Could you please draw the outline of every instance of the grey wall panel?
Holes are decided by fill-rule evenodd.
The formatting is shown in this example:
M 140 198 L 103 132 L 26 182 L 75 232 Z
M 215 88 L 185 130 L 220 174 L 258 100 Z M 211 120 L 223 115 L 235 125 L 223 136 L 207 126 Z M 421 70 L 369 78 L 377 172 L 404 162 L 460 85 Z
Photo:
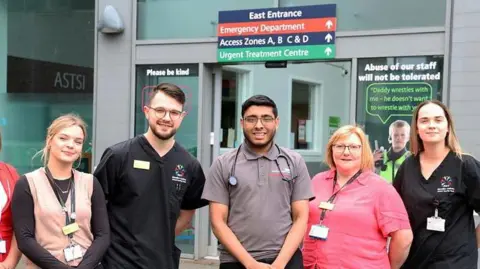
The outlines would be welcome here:
M 476 0 L 455 0 L 454 5 L 452 35 L 451 71 L 450 98 L 450 107 L 454 116 L 458 135 L 463 148 L 478 158 L 480 158 L 480 141 L 478 138 L 480 131 L 480 112 L 479 108 L 480 98 L 480 56 L 480 1 Z
M 442 55 L 444 54 L 444 39 L 445 37 L 444 32 L 437 32 L 433 33 L 403 34 L 376 35 L 372 36 L 362 36 L 340 37 L 337 38 L 337 58 L 354 58 L 377 57 L 406 56 Z
M 213 41 L 207 42 L 181 43 L 175 44 L 176 43 L 164 44 L 139 44 L 136 48 L 136 64 L 143 64 L 166 63 L 210 63 L 217 62 L 216 58 L 217 52 L 216 42 L 214 38 Z
M 345 36 L 340 33 L 336 40 L 337 45 L 337 59 L 344 59 L 370 57 L 405 56 L 439 55 L 443 55 L 445 50 L 444 37 L 445 35 L 443 31 L 439 31 L 428 33 L 396 33 L 392 30 L 390 35 L 382 31 L 382 34 L 373 35 L 351 36 Z M 153 41 L 143 42 L 139 42 L 136 48 L 136 63 L 141 64 L 168 63 L 193 63 L 198 62 L 209 63 L 213 63 L 217 62 L 217 45 L 215 39 L 209 39 L 202 42 L 190 43 L 184 43 L 178 42 L 173 44 L 157 43 Z
M 132 48 L 134 43 L 133 39 L 135 38 L 133 25 L 134 14 L 132 11 L 133 2 L 128 0 L 97 0 L 97 22 L 99 15 L 107 4 L 113 5 L 117 10 L 124 21 L 126 27 L 125 32 L 120 35 L 109 36 L 97 32 L 95 53 L 94 122 L 94 165 L 96 165 L 106 147 L 129 138 L 131 129 L 133 125 L 131 121 L 131 105 L 132 59 Z

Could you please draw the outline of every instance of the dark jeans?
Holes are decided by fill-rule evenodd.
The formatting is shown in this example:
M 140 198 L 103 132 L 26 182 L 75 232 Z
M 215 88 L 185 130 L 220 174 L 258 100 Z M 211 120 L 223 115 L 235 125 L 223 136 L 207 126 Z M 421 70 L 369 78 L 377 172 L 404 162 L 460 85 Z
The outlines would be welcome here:
M 302 254 L 300 250 L 297 250 L 288 263 L 285 268 L 286 269 L 303 269 L 303 258 Z M 245 268 L 241 263 L 237 262 L 238 263 L 221 263 L 219 269 L 245 269 Z M 272 264 L 273 263 L 275 259 L 262 259 L 257 261 L 268 264 Z

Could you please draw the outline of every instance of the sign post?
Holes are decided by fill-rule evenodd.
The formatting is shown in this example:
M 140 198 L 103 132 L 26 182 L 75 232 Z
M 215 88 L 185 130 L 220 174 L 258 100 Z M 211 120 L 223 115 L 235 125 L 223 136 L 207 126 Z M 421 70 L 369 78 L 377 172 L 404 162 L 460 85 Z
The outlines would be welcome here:
M 282 8 L 223 11 L 219 11 L 219 24 L 217 29 L 218 41 L 217 62 L 276 61 L 332 59 L 335 57 L 335 37 L 337 21 L 335 3 L 326 5 L 317 5 Z

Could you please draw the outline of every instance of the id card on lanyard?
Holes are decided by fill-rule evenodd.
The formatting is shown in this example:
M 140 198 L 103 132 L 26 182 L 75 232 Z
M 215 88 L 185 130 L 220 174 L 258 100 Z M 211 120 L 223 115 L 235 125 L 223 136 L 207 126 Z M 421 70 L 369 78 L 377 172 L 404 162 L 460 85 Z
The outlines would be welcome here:
M 438 199 L 435 198 L 433 204 L 435 207 L 434 216 L 427 218 L 427 230 L 439 232 L 445 232 L 445 219 L 439 217 L 438 212 L 438 208 L 440 203 Z
M 75 187 L 75 183 L 73 173 L 72 174 L 70 190 L 69 192 L 70 196 L 70 203 L 71 209 L 69 214 L 65 203 L 59 193 L 57 189 L 55 188 L 53 178 L 48 168 L 45 168 L 47 177 L 62 208 L 62 211 L 65 215 L 65 226 L 61 228 L 64 235 L 68 236 L 69 240 L 69 245 L 64 250 L 64 254 L 66 262 L 70 262 L 83 257 L 83 253 L 81 247 L 73 241 L 73 234 L 79 230 L 80 230 L 79 224 L 75 222 L 76 218 L 76 206 Z
M 319 224 L 312 226 L 310 230 L 309 235 L 311 238 L 323 240 L 327 240 L 329 231 L 329 228 L 322 224 L 324 220 L 327 211 L 334 210 L 335 204 L 333 203 L 337 195 L 347 186 L 356 180 L 361 174 L 361 169 L 351 178 L 336 192 L 334 192 L 337 181 L 336 173 L 333 183 L 332 196 L 326 201 L 320 202 L 319 206 L 322 210 Z

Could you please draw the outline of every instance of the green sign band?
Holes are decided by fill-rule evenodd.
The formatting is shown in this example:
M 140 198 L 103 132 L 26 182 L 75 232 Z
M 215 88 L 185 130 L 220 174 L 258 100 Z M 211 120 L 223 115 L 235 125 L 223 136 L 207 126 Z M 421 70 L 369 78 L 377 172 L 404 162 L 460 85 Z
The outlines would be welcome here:
M 294 46 L 272 47 L 244 48 L 238 48 L 218 49 L 217 54 L 218 62 L 235 62 L 258 61 L 273 61 L 296 60 L 326 59 L 331 59 L 335 58 L 335 45 L 312 45 L 308 46 Z

